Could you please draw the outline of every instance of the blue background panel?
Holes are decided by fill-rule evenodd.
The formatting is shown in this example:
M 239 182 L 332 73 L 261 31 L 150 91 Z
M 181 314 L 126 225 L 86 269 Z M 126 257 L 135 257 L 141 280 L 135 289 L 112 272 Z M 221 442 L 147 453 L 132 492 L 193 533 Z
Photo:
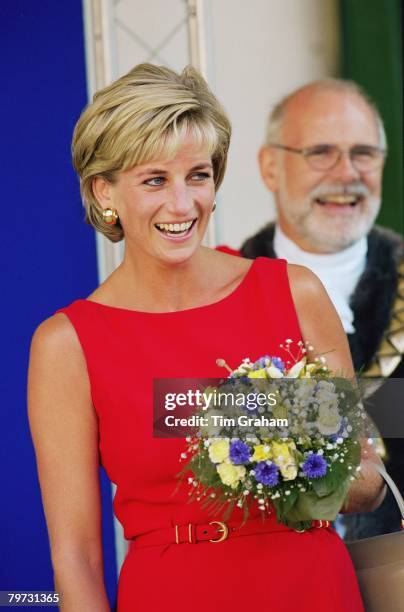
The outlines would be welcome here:
M 70 145 L 74 125 L 87 100 L 81 0 L 64 1 L 2 0 L 0 8 L 2 112 L 1 131 L 1 281 L 0 319 L 2 323 L 0 383 L 0 458 L 1 464 L 0 493 L 2 501 L 0 508 L 0 590 L 53 590 L 53 580 L 48 541 L 41 502 L 33 449 L 28 426 L 26 402 L 26 380 L 30 340 L 36 326 L 58 308 L 90 293 L 98 284 L 94 231 L 82 221 L 84 217 L 77 179 L 71 166 Z M 110 491 L 106 476 L 102 475 L 104 522 L 104 544 L 107 588 L 112 602 L 115 595 L 116 576 Z

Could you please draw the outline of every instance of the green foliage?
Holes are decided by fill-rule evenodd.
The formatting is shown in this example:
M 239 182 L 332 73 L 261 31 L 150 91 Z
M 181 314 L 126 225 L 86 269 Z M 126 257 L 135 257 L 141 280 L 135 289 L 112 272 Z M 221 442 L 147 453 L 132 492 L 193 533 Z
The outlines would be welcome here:
M 280 497 L 272 500 L 275 509 L 278 522 L 284 522 L 287 516 L 291 511 L 297 501 L 299 496 L 299 492 L 297 487 L 290 487 L 290 495 L 286 496 L 283 492 Z
M 348 478 L 346 481 L 341 483 L 332 493 L 320 499 L 314 491 L 309 491 L 304 493 L 300 493 L 296 502 L 292 509 L 287 514 L 287 520 L 295 522 L 308 521 L 314 519 L 330 520 L 331 521 L 335 519 L 343 504 L 351 482 Z
M 207 453 L 202 453 L 194 457 L 193 457 L 189 463 L 188 468 L 192 471 L 199 482 L 203 485 L 207 487 L 220 487 L 222 483 L 216 469 L 216 465 L 211 462 L 208 457 Z

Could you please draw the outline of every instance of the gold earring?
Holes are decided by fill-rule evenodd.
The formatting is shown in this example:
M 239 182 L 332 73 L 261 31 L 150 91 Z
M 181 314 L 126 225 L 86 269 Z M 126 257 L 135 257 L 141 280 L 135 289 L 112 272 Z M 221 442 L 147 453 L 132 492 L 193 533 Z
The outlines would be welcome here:
M 110 208 L 105 208 L 107 209 L 103 209 L 102 214 L 104 222 L 109 225 L 114 225 L 117 223 L 118 219 L 118 215 L 116 209 Z
M 217 200 L 214 200 L 212 210 L 211 212 L 213 213 L 215 210 L 217 206 L 216 201 Z

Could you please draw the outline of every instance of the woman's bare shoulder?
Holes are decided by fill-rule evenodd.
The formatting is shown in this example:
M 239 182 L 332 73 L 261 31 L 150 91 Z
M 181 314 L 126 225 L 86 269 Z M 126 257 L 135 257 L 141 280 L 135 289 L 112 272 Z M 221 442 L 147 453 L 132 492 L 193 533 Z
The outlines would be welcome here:
M 205 250 L 208 253 L 209 259 L 212 262 L 221 270 L 225 270 L 234 274 L 234 276 L 241 275 L 246 273 L 253 262 L 250 260 L 238 255 L 228 253 L 214 249 L 209 248 Z
M 287 271 L 291 287 L 298 291 L 307 291 L 318 292 L 324 289 L 320 280 L 315 273 L 308 268 L 300 265 L 287 263 Z
M 28 375 L 28 388 L 29 412 L 31 419 L 42 414 L 59 414 L 60 418 L 64 419 L 73 412 L 82 413 L 86 406 L 91 407 L 91 392 L 85 356 L 75 330 L 66 315 L 62 313 L 57 313 L 45 320 L 36 328 L 31 342 Z
M 74 329 L 67 316 L 63 313 L 56 313 L 40 323 L 33 334 L 33 340 L 43 343 L 57 345 L 60 343 L 72 342 L 76 336 Z
M 39 324 L 32 337 L 31 346 L 31 359 L 50 360 L 58 360 L 68 363 L 73 359 L 77 362 L 83 363 L 84 357 L 78 337 L 74 328 L 67 316 L 63 313 L 56 313 Z
M 315 273 L 308 268 L 300 265 L 292 264 L 287 264 L 287 271 L 291 292 L 294 300 L 296 304 L 305 304 L 317 301 L 319 305 L 324 303 L 329 304 L 329 297 L 322 283 Z

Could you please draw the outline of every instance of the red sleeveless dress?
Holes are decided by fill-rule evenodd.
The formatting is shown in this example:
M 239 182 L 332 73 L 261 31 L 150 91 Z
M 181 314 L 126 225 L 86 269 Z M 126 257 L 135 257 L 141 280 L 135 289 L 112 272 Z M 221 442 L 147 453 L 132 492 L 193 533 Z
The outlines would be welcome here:
M 240 285 L 227 297 L 210 305 L 169 313 L 148 313 L 108 306 L 81 299 L 58 311 L 66 314 L 77 332 L 86 359 L 94 407 L 99 419 L 99 445 L 101 462 L 110 478 L 117 486 L 113 510 L 123 526 L 125 537 L 131 540 L 142 534 L 149 534 L 155 544 L 131 548 L 121 570 L 118 589 L 118 612 L 156 612 L 163 610 L 202 612 L 244 611 L 248 609 L 283 612 L 360 612 L 363 608 L 352 564 L 343 542 L 332 529 L 313 529 L 304 533 L 279 528 L 273 515 L 266 519 L 267 532 L 231 538 L 218 543 L 207 541 L 175 544 L 174 525 L 180 526 L 181 534 L 192 524 L 194 529 L 215 519 L 196 503 L 189 503 L 187 482 L 173 495 L 178 483 L 176 476 L 181 468 L 180 457 L 186 446 L 185 439 L 153 438 L 153 378 L 223 377 L 224 371 L 216 365 L 216 358 L 223 358 L 234 368 L 247 356 L 253 360 L 267 354 L 283 356 L 279 345 L 288 338 L 298 341 L 301 335 L 288 281 L 285 261 L 257 258 Z M 152 538 L 163 530 L 172 532 L 171 542 L 157 543 Z M 229 522 L 240 525 L 242 512 L 236 508 Z M 252 509 L 251 518 L 259 517 L 259 509 Z

